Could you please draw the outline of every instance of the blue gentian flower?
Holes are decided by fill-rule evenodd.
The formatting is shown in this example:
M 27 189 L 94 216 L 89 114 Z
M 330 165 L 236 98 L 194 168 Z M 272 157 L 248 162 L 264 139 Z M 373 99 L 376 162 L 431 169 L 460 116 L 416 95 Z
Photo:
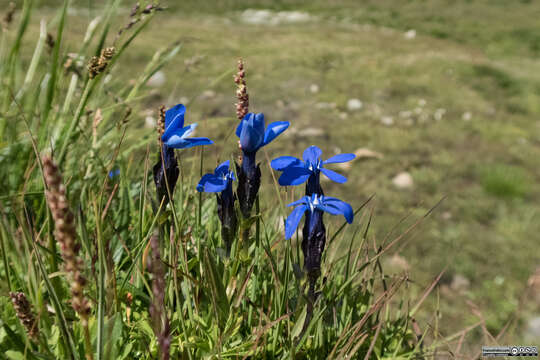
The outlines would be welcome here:
M 214 143 L 210 139 L 202 137 L 198 138 L 188 136 L 192 134 L 198 124 L 192 124 L 184 127 L 184 116 L 186 109 L 183 104 L 179 104 L 166 111 L 165 116 L 165 130 L 162 136 L 162 140 L 163 144 L 171 148 L 180 149 L 203 145 L 209 145 Z
M 247 153 L 254 153 L 262 147 L 268 144 L 272 141 L 289 127 L 290 123 L 286 121 L 280 121 L 274 122 L 265 127 L 264 113 L 248 113 L 241 121 L 236 130 L 236 135 L 239 137 L 242 150 Z
M 227 160 L 216 167 L 214 173 L 204 175 L 201 179 L 197 186 L 197 191 L 202 192 L 216 193 L 218 208 L 218 216 L 222 225 L 221 230 L 222 238 L 226 245 L 227 257 L 230 253 L 231 247 L 237 231 L 238 225 L 234 203 L 236 199 L 233 192 L 232 183 L 235 179 L 234 172 L 230 170 L 230 161 Z
M 348 223 L 352 223 L 354 216 L 352 208 L 350 205 L 336 198 L 323 196 L 323 195 L 314 194 L 310 196 L 305 196 L 301 199 L 290 204 L 287 206 L 296 206 L 286 220 L 285 229 L 285 238 L 290 239 L 296 231 L 300 221 L 306 212 L 308 212 L 308 217 L 315 213 L 322 215 L 322 212 L 327 212 L 333 215 L 343 215 Z M 314 222 L 311 226 L 315 226 Z
M 325 167 L 327 164 L 348 162 L 354 159 L 356 155 L 349 153 L 336 155 L 326 160 L 321 160 L 322 150 L 316 146 L 310 146 L 303 152 L 303 160 L 290 156 L 283 156 L 272 160 L 271 167 L 276 170 L 283 172 L 278 181 L 280 185 L 284 186 L 299 185 L 307 181 L 306 194 L 307 196 L 317 193 L 322 194 L 319 183 L 320 175 L 321 172 L 332 181 L 339 183 L 347 182 L 347 178 Z
M 117 169 L 110 170 L 108 176 L 110 180 L 111 178 L 111 180 L 118 176 L 119 176 L 120 172 L 120 169 L 116 168 Z
M 235 180 L 234 172 L 230 170 L 230 162 L 231 161 L 227 160 L 216 167 L 216 168 L 213 174 L 205 174 L 201 179 L 197 186 L 197 191 L 202 192 L 208 192 L 213 193 L 225 191 L 230 184 Z
M 287 129 L 290 123 L 286 121 L 273 122 L 266 127 L 263 114 L 247 113 L 241 121 L 236 130 L 236 134 L 240 140 L 240 145 L 243 153 L 241 166 L 237 166 L 238 183 L 237 193 L 240 205 L 240 208 L 244 218 L 249 218 L 254 203 L 257 196 L 260 185 L 261 172 L 259 167 L 256 163 L 256 153 L 262 147 L 268 144 Z

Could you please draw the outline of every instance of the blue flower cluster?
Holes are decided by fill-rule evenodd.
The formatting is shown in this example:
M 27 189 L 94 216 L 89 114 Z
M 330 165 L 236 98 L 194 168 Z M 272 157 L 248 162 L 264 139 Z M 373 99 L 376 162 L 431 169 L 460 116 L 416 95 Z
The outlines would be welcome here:
M 337 183 L 344 183 L 348 180 L 342 175 L 328 168 L 329 164 L 348 162 L 355 158 L 355 154 L 339 154 L 322 161 L 322 150 L 315 146 L 310 146 L 304 151 L 302 159 L 290 156 L 282 156 L 272 160 L 271 167 L 275 170 L 283 172 L 279 178 L 279 184 L 283 186 L 294 186 L 306 183 L 305 196 L 289 205 L 294 208 L 285 223 L 285 238 L 290 239 L 297 230 L 301 220 L 305 217 L 303 231 L 302 247 L 304 254 L 304 265 L 311 279 L 317 279 L 320 273 L 320 263 L 326 240 L 326 232 L 322 214 L 343 215 L 348 223 L 353 222 L 354 214 L 350 205 L 334 197 L 325 196 L 320 184 L 320 174 Z M 247 113 L 241 120 L 236 130 L 242 152 L 242 164 L 236 164 L 236 177 L 228 160 L 218 165 L 212 173 L 205 174 L 200 180 L 197 186 L 199 192 L 215 193 L 218 206 L 218 215 L 222 225 L 221 232 L 228 254 L 238 231 L 238 219 L 235 203 L 238 199 L 240 212 L 245 219 L 249 218 L 260 187 L 261 179 L 261 171 L 256 159 L 256 155 L 259 149 L 273 141 L 289 127 L 289 122 L 279 121 L 266 125 L 263 113 Z M 173 192 L 179 174 L 178 163 L 174 149 L 184 149 L 213 143 L 210 139 L 203 137 L 191 137 L 197 124 L 184 126 L 185 105 L 179 104 L 164 112 L 164 123 L 159 160 L 154 167 L 154 175 L 159 201 L 165 200 L 165 205 Z M 234 192 L 233 185 L 235 181 L 239 182 Z
M 328 164 L 348 162 L 355 158 L 355 154 L 338 154 L 326 160 L 321 160 L 322 150 L 315 146 L 310 146 L 304 151 L 302 160 L 291 156 L 284 156 L 274 159 L 271 163 L 272 168 L 282 172 L 278 181 L 281 186 L 292 186 L 306 183 L 305 197 L 288 205 L 290 207 L 295 207 L 285 222 L 285 238 L 290 239 L 296 231 L 302 218 L 306 216 L 303 229 L 302 249 L 304 254 L 304 266 L 313 283 L 320 276 L 320 264 L 326 241 L 326 231 L 323 220 L 323 212 L 335 215 L 343 215 L 347 222 L 352 223 L 354 216 L 353 211 L 350 205 L 336 198 L 325 196 L 320 184 L 320 173 L 337 183 L 344 183 L 348 180 L 343 176 L 325 167 Z

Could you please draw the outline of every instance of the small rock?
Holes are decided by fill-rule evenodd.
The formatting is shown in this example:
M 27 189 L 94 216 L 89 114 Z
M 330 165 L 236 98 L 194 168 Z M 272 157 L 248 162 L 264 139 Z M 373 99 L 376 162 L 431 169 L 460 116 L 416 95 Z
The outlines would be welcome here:
M 163 71 L 158 71 L 153 75 L 151 76 L 147 83 L 149 87 L 154 87 L 158 88 L 163 86 L 164 85 L 166 81 L 166 77 Z
M 156 119 L 154 117 L 150 116 L 146 116 L 145 119 L 145 126 L 149 128 L 155 128 L 156 126 Z
M 412 188 L 413 184 L 413 179 L 411 175 L 407 172 L 402 172 L 398 174 L 392 179 L 392 183 L 398 188 L 401 189 L 405 189 Z
M 262 9 L 263 10 L 246 9 L 241 15 L 240 19 L 244 22 L 249 24 L 260 25 L 262 24 L 267 25 L 278 25 L 282 23 L 300 23 L 310 21 L 313 17 L 307 13 L 303 12 L 295 11 L 288 11 L 274 12 L 270 10 Z
M 389 116 L 384 116 L 382 117 L 381 118 L 381 122 L 383 125 L 390 126 L 394 124 L 394 120 L 393 117 Z
M 389 259 L 388 264 L 392 267 L 394 267 L 404 271 L 408 271 L 410 269 L 410 265 L 405 258 L 397 254 L 395 254 Z
M 346 120 L 348 118 L 348 114 L 344 112 L 342 112 L 339 114 L 339 118 L 342 120 Z
M 412 111 L 406 110 L 399 112 L 399 116 L 402 118 L 410 118 L 412 115 Z
M 363 105 L 362 101 L 358 100 L 360 99 L 352 98 L 347 101 L 347 109 L 350 111 L 357 111 L 361 109 L 362 109 Z
M 409 40 L 412 39 L 414 39 L 416 36 L 416 30 L 412 29 L 405 32 L 404 37 Z
M 439 108 L 435 111 L 434 116 L 434 117 L 436 121 L 440 121 L 442 119 L 446 112 L 446 109 L 442 108 Z
M 452 213 L 450 211 L 446 211 L 441 214 L 441 218 L 444 220 L 450 220 L 452 217 Z
M 214 98 L 216 95 L 215 91 L 211 90 L 205 90 L 201 95 L 201 99 L 205 100 L 208 99 Z
M 419 99 L 418 104 L 420 107 L 424 107 L 427 103 L 428 102 L 424 99 Z
M 470 121 L 472 118 L 472 114 L 469 112 L 464 112 L 462 116 L 462 120 L 466 121 Z
M 535 341 L 539 339 L 540 339 L 540 316 L 536 316 L 528 320 L 527 325 L 526 331 L 525 332 L 524 337 L 526 341 Z
M 356 159 L 360 159 L 371 158 L 381 159 L 384 158 L 382 154 L 371 150 L 367 148 L 360 148 L 356 150 L 355 150 L 354 154 L 356 155 Z
M 325 102 L 318 102 L 320 103 L 316 103 L 315 106 L 318 109 L 334 109 L 337 107 L 336 103 L 332 102 L 331 103 Z
M 319 128 L 308 127 L 298 131 L 298 136 L 303 137 L 317 137 L 322 136 L 326 133 L 325 132 L 323 129 Z
M 309 88 L 309 91 L 312 93 L 318 93 L 320 89 L 318 85 L 316 84 L 311 84 Z
M 457 274 L 453 277 L 450 287 L 451 289 L 458 292 L 462 292 L 468 290 L 470 285 L 470 281 L 465 277 L 463 275 Z

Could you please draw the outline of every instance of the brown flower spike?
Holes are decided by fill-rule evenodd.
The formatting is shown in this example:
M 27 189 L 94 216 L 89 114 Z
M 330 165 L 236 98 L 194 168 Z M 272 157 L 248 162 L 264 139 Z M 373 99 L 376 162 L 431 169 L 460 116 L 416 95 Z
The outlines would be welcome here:
M 238 101 L 235 105 L 236 105 L 236 111 L 238 119 L 242 120 L 249 110 L 249 96 L 247 92 L 245 77 L 245 73 L 243 60 L 239 58 L 237 67 L 239 72 L 234 76 L 234 80 L 237 85 L 237 89 L 236 94 Z
M 70 288 L 72 296 L 71 303 L 72 307 L 79 315 L 83 326 L 87 325 L 91 309 L 88 301 L 84 296 L 84 288 L 87 282 L 83 274 L 83 262 L 81 258 L 77 256 L 80 249 L 80 245 L 77 241 L 77 236 L 73 213 L 70 211 L 61 175 L 57 166 L 50 157 L 43 157 L 43 168 L 45 180 L 48 188 L 45 193 L 46 197 L 55 225 L 54 235 L 60 246 L 62 257 L 64 261 L 65 270 L 68 274 L 70 282 Z
M 25 293 L 19 292 L 10 292 L 9 294 L 17 316 L 25 328 L 30 338 L 36 340 L 38 336 L 38 330 L 37 323 L 30 304 L 26 297 Z

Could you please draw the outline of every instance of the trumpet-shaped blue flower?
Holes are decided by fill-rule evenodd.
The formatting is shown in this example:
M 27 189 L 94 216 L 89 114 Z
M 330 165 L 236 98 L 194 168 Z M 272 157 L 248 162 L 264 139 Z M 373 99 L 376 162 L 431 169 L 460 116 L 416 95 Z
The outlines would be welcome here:
M 327 212 L 333 215 L 343 215 L 348 223 L 352 223 L 354 216 L 352 208 L 350 205 L 336 198 L 323 196 L 323 195 L 314 194 L 310 196 L 305 196 L 301 199 L 290 204 L 287 206 L 295 206 L 294 210 L 291 213 L 286 220 L 285 229 L 285 238 L 290 239 L 295 232 L 302 218 L 307 211 L 309 219 L 315 214 L 318 220 L 309 222 L 311 226 L 315 227 L 319 221 L 322 222 L 322 212 Z
M 201 179 L 197 186 L 197 191 L 202 192 L 208 192 L 213 193 L 225 191 L 230 184 L 235 180 L 234 172 L 230 170 L 230 162 L 231 161 L 227 160 L 216 167 L 216 168 L 213 174 L 205 174 Z
M 209 145 L 214 143 L 210 139 L 202 137 L 197 138 L 195 137 L 189 137 L 194 131 L 197 125 L 198 124 L 192 124 L 184 127 L 184 117 L 186 109 L 183 104 L 179 104 L 166 111 L 165 116 L 165 130 L 162 136 L 162 140 L 165 145 L 171 148 L 180 149 L 203 145 Z
M 237 166 L 238 183 L 237 193 L 240 205 L 241 212 L 245 218 L 249 218 L 251 211 L 259 190 L 261 175 L 260 169 L 256 162 L 256 154 L 259 149 L 272 141 L 289 127 L 289 122 L 283 121 L 273 122 L 266 127 L 263 114 L 247 113 L 241 121 L 236 130 L 236 134 L 240 140 L 240 144 L 243 154 L 241 166 Z
M 247 153 L 254 153 L 262 147 L 268 144 L 272 141 L 289 127 L 290 123 L 286 121 L 279 121 L 269 124 L 267 128 L 265 125 L 264 114 L 260 113 L 248 113 L 241 121 L 236 130 L 236 135 L 239 137 L 242 150 Z
M 205 174 L 201 179 L 197 187 L 198 192 L 204 192 L 217 193 L 218 215 L 222 225 L 221 230 L 222 238 L 226 245 L 227 255 L 229 254 L 236 234 L 238 225 L 234 203 L 236 201 L 232 188 L 232 183 L 235 179 L 234 172 L 230 170 L 230 161 L 227 160 L 216 167 L 214 174 Z
M 303 160 L 290 156 L 283 156 L 272 160 L 271 165 L 273 169 L 283 172 L 278 180 L 280 185 L 284 186 L 299 185 L 309 180 L 307 188 L 307 196 L 315 193 L 319 193 L 319 177 L 321 172 L 332 181 L 339 183 L 347 182 L 347 178 L 325 167 L 327 164 L 348 162 L 354 159 L 356 155 L 349 153 L 336 155 L 326 160 L 321 160 L 322 150 L 316 146 L 310 146 L 303 152 Z

